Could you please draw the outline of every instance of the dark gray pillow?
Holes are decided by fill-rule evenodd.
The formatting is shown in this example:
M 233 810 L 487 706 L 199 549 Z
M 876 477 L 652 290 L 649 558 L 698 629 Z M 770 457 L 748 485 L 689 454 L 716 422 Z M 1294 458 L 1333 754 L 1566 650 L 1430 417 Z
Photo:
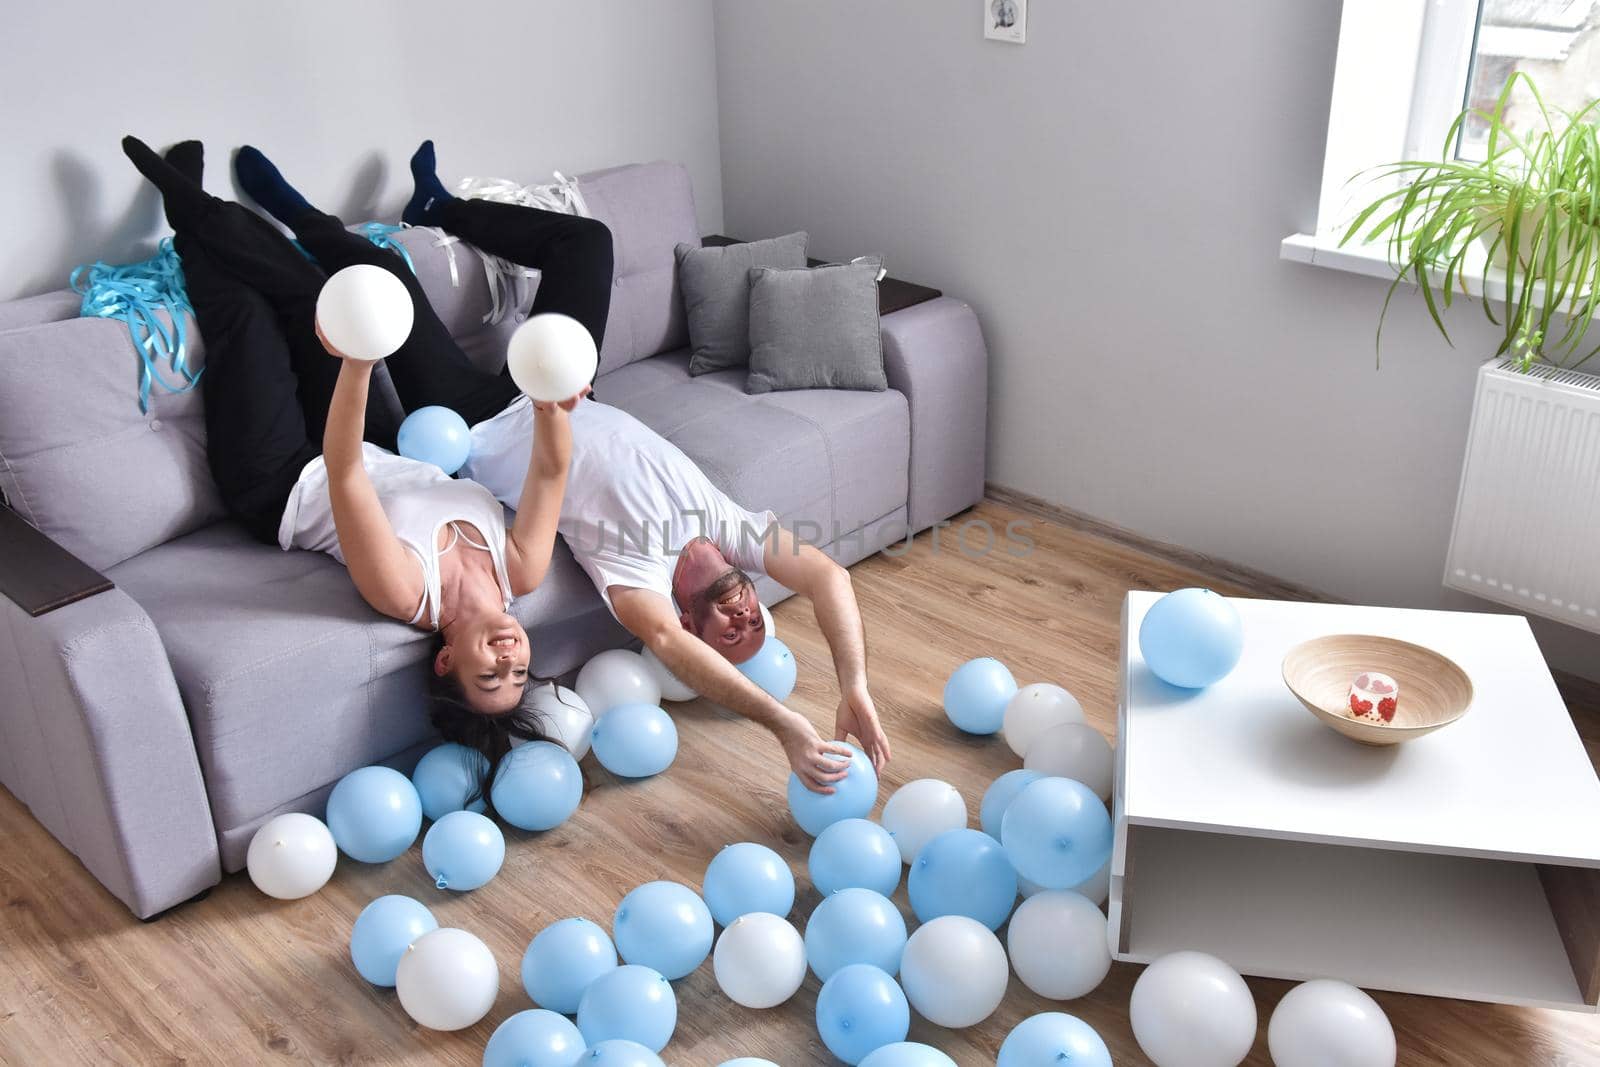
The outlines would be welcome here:
M 719 247 L 701 247 L 680 243 L 675 250 L 692 352 L 688 371 L 692 376 L 747 364 L 749 357 L 748 307 L 750 270 L 755 267 L 804 268 L 808 236 L 804 231 L 766 240 Z
M 863 257 L 852 262 L 807 269 L 754 268 L 750 273 L 749 327 L 751 352 L 747 391 L 751 393 L 816 388 L 882 391 L 887 389 L 879 325 L 878 277 L 882 262 L 876 257 Z

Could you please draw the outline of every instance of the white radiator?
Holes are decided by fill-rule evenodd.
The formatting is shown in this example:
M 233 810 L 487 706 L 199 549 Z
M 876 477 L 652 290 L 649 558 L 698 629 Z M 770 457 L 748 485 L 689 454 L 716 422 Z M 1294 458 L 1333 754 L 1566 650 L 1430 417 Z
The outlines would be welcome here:
M 1600 375 L 1541 367 L 1521 373 L 1502 360 L 1486 364 L 1480 371 L 1444 580 L 1447 586 L 1600 633 Z

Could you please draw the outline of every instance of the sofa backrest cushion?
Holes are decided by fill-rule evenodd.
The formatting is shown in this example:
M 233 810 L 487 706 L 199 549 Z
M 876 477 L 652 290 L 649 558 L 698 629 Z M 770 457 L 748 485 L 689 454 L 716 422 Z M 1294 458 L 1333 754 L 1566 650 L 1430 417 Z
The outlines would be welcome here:
M 23 517 L 93 567 L 103 569 L 157 545 L 220 519 L 225 513 L 207 464 L 201 386 L 178 395 L 152 388 L 148 413 L 138 406 L 138 358 L 126 326 L 121 320 L 75 317 L 0 332 L 0 490 Z M 204 367 L 204 346 L 190 318 L 188 360 L 194 368 Z
M 593 217 L 606 224 L 612 233 L 615 269 L 609 317 L 600 355 L 600 375 L 650 356 L 684 347 L 688 337 L 682 298 L 677 283 L 675 248 L 679 243 L 700 243 L 691 186 L 687 171 L 679 163 L 659 162 L 618 167 L 579 176 L 579 187 Z

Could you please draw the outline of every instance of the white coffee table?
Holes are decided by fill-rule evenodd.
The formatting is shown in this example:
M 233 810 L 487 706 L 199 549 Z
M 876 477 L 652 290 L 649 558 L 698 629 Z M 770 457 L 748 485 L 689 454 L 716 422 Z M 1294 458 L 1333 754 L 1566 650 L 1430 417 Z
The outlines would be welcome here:
M 1600 783 L 1524 619 L 1517 616 L 1389 609 L 1237 599 L 1245 631 L 1244 657 L 1228 677 L 1205 691 L 1168 687 L 1146 668 L 1136 642 L 1140 621 L 1159 594 L 1131 592 L 1124 602 L 1114 847 L 1109 908 L 1111 941 L 1118 960 L 1147 961 L 1180 948 L 1211 952 L 1246 974 L 1292 979 L 1335 977 L 1363 987 L 1592 1012 L 1600 998 Z M 1332 633 L 1387 634 L 1433 648 L 1459 663 L 1473 680 L 1477 700 L 1462 720 L 1402 746 L 1361 746 L 1321 724 L 1286 690 L 1280 660 L 1300 640 Z

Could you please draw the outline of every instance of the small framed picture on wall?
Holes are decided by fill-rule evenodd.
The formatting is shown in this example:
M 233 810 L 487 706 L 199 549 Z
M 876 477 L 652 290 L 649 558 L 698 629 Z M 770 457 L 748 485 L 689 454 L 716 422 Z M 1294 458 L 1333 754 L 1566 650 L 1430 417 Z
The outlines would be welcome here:
M 1020 44 L 1025 44 L 1028 0 L 980 0 L 984 11 L 984 36 L 988 39 Z

